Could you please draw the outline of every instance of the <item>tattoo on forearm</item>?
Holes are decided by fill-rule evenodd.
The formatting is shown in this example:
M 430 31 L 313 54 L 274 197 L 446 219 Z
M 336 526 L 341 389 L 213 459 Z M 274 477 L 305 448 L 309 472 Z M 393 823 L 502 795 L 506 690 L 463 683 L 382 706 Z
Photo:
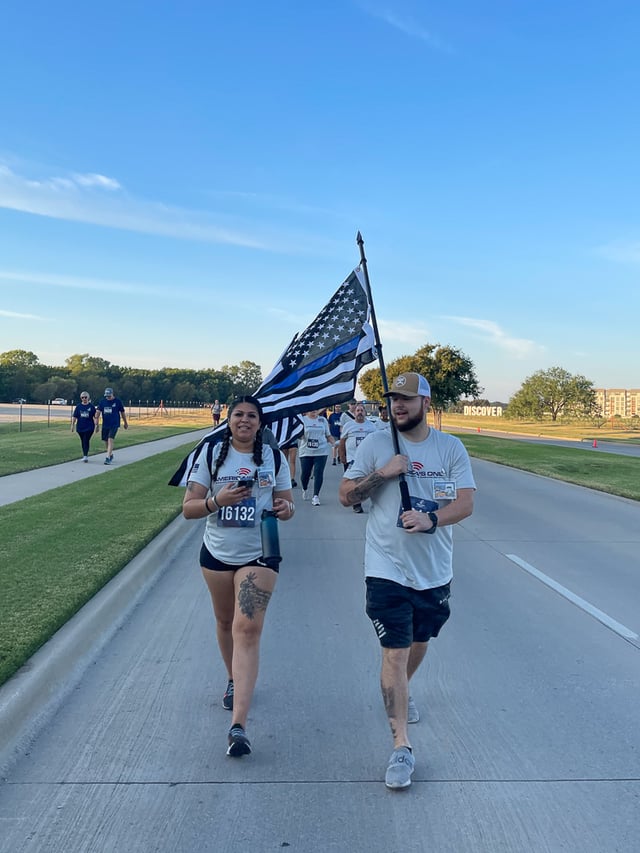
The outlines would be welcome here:
M 255 583 L 256 573 L 249 573 L 245 579 L 240 584 L 238 595 L 238 601 L 241 612 L 249 619 L 253 619 L 258 612 L 266 610 L 271 597 L 271 592 L 259 588 Z
M 365 478 L 356 481 L 356 485 L 349 495 L 349 502 L 354 504 L 363 502 L 366 499 L 384 482 L 384 478 L 376 471 Z

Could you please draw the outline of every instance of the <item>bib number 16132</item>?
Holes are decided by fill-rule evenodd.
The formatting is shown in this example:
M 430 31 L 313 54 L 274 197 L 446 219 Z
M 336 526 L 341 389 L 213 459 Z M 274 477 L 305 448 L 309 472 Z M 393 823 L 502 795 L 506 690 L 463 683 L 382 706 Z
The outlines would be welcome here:
M 240 503 L 232 506 L 222 506 L 218 512 L 217 525 L 224 527 L 251 527 L 255 526 L 256 509 L 256 503 L 255 498 L 249 498 L 244 500 Z

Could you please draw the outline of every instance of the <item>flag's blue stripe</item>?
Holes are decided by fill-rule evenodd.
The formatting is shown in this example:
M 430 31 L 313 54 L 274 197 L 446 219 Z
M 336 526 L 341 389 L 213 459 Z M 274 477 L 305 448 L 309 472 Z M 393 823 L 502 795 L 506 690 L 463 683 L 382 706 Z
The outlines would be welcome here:
M 361 336 L 361 332 L 353 338 L 343 344 L 338 346 L 286 376 L 279 382 L 275 382 L 268 387 L 264 387 L 260 389 L 261 393 L 272 393 L 276 391 L 284 391 L 300 383 L 307 376 L 312 373 L 324 371 L 329 364 L 335 361 L 339 361 L 344 358 L 356 348 Z M 284 366 L 286 370 L 286 362 Z

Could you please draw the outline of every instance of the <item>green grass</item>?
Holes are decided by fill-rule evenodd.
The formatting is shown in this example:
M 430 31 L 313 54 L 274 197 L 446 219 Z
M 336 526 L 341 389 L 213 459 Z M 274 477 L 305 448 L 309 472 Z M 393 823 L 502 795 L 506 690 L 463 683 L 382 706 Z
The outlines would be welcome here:
M 625 456 L 571 447 L 567 448 L 493 437 L 463 433 L 457 434 L 471 455 L 489 461 L 513 467 L 631 499 L 640 500 L 640 457 Z
M 0 424 L 0 476 L 36 469 L 74 460 L 81 456 L 80 439 L 76 433 L 71 433 L 69 422 L 51 424 L 48 428 L 45 423 L 27 423 L 23 432 L 18 432 L 15 424 Z M 115 451 L 122 448 L 200 429 L 210 425 L 207 420 L 193 421 L 177 420 L 170 423 L 165 422 L 161 424 L 156 421 L 149 423 L 133 420 L 128 430 L 120 429 L 115 440 Z M 94 435 L 91 441 L 92 455 L 104 453 L 104 444 L 99 435 Z
M 184 491 L 165 485 L 193 444 L 189 444 L 109 472 L 108 477 L 99 476 L 65 486 L 0 508 L 0 626 L 0 685 L 8 678 L 76 612 L 179 514 Z
M 599 426 L 587 421 L 568 422 L 545 420 L 540 421 L 512 420 L 494 417 L 474 417 L 445 413 L 442 420 L 442 428 L 448 432 L 454 432 L 458 429 L 466 428 L 480 431 L 501 432 L 512 434 L 574 440 L 591 444 L 593 440 L 618 442 L 640 444 L 640 431 L 637 426 L 633 429 L 629 423 L 623 424 L 607 421 Z

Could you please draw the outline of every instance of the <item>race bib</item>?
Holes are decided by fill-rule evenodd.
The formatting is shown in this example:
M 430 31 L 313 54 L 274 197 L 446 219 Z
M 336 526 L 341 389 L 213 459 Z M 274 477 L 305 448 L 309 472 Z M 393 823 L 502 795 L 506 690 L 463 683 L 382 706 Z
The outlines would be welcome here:
M 249 497 L 232 506 L 226 506 L 220 507 L 217 516 L 217 527 L 254 527 L 256 523 L 256 499 L 253 497 Z
M 319 440 L 315 438 L 309 438 L 307 441 L 307 447 L 311 449 L 315 449 L 319 448 Z
M 428 499 L 410 496 L 411 505 L 411 509 L 414 510 L 425 513 L 439 509 L 439 504 Z M 400 506 L 397 521 L 397 526 L 402 528 L 403 526 L 401 519 L 401 515 L 405 512 L 401 504 Z

